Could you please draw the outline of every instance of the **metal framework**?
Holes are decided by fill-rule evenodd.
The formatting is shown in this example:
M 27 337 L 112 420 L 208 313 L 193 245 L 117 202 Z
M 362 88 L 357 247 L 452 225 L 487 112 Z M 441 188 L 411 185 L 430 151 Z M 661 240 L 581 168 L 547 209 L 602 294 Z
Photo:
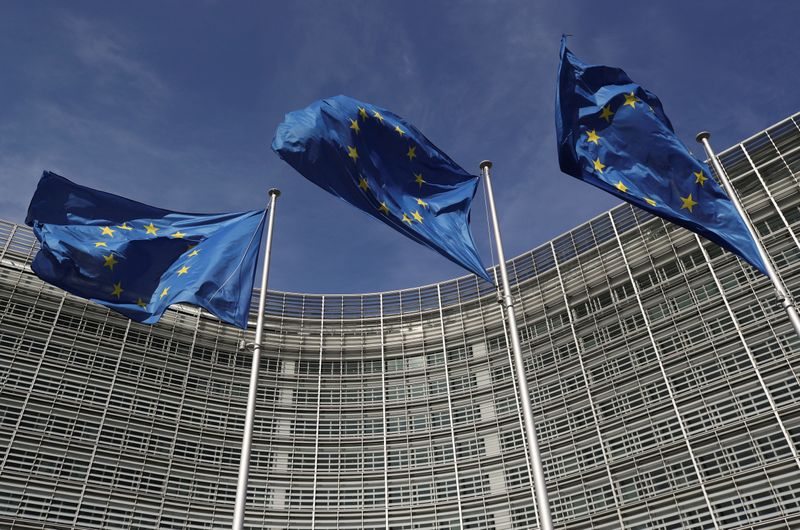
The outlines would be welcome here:
M 790 440 L 800 440 L 800 344 L 768 281 L 713 244 L 624 204 L 507 263 L 555 529 L 800 528 L 800 471 Z M 276 529 L 530 529 L 536 526 L 531 479 L 503 314 L 492 287 L 471 276 L 403 291 L 356 295 L 268 294 L 244 527 Z M 0 526 L 52 530 L 71 528 L 210 529 L 231 526 L 251 357 L 237 347 L 253 333 L 234 329 L 189 306 L 169 310 L 157 326 L 142 326 L 41 282 L 26 268 L 37 248 L 29 228 L 0 221 Z M 793 116 L 720 154 L 720 158 L 781 277 L 792 292 L 800 293 L 800 116 Z

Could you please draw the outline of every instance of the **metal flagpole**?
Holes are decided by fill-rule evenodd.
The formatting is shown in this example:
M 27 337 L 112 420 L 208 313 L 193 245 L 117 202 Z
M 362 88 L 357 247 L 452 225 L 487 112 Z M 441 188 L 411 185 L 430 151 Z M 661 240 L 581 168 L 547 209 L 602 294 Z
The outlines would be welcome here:
M 775 270 L 769 257 L 735 192 L 709 142 L 710 132 L 699 132 L 695 139 L 702 144 L 727 194 L 735 206 L 738 213 L 745 223 L 754 241 L 767 273 L 788 316 L 797 335 L 800 336 L 800 317 L 794 302 L 785 285 Z
M 522 405 L 529 455 L 531 462 L 535 491 L 535 499 L 538 510 L 539 526 L 541 530 L 553 530 L 552 521 L 543 468 L 535 428 L 531 403 L 524 366 L 515 314 L 503 249 L 489 171 L 492 165 L 491 161 L 485 160 L 479 164 L 486 184 L 490 213 L 491 213 L 503 289 L 503 298 L 502 303 L 505 307 L 507 314 L 509 334 L 511 339 L 519 394 Z
M 280 190 L 274 188 L 269 190 L 270 200 L 267 234 L 258 308 L 258 312 L 255 336 L 253 347 L 253 356 L 243 437 L 237 486 L 233 523 L 232 530 L 242 530 L 243 526 L 248 483 L 249 469 L 258 380 L 265 302 L 268 283 L 268 276 L 272 239 L 276 199 L 280 194 Z

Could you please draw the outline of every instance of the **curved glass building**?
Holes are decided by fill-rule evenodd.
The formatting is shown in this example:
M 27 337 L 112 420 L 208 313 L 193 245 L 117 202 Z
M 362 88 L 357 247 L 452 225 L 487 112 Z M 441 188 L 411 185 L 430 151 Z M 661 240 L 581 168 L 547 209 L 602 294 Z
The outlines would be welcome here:
M 800 382 L 800 345 L 767 280 L 711 243 L 624 204 L 509 262 L 527 370 L 556 528 L 563 529 L 800 529 Z M 535 505 L 502 309 L 492 288 L 472 276 L 402 291 L 346 296 L 270 292 L 245 525 L 261 529 L 536 529 Z M 157 326 L 139 325 L 39 281 L 27 267 L 37 247 L 30 229 L 3 221 L 0 232 L 0 527 L 20 529 L 217 529 L 231 526 L 251 354 L 239 346 L 252 338 L 191 307 L 174 307 Z M 788 119 L 723 152 L 721 158 L 785 282 L 800 294 L 800 115 Z

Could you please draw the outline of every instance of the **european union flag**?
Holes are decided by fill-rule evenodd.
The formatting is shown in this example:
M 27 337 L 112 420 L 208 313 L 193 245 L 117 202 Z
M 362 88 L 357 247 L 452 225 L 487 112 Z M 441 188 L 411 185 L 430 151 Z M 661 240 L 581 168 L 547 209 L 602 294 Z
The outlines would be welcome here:
M 157 322 L 169 305 L 184 302 L 203 307 L 222 320 L 246 329 L 257 260 L 264 220 L 264 210 L 218 214 L 190 214 L 168 211 L 79 185 L 51 172 L 44 172 L 29 206 L 26 223 L 33 227 L 41 247 L 32 264 L 33 271 L 43 280 L 67 291 L 113 309 L 136 321 L 150 324 Z
M 492 283 L 478 255 L 469 227 L 470 204 L 477 188 L 478 177 L 469 174 L 434 145 L 415 127 L 390 111 L 342 95 L 314 102 L 304 109 L 289 113 L 278 127 L 272 146 L 275 152 L 305 177 L 324 189 L 384 222 L 414 240 L 429 247 L 470 271 Z
M 766 275 L 765 268 L 754 241 L 730 199 L 712 177 L 708 166 L 694 158 L 677 136 L 657 97 L 631 80 L 623 70 L 609 66 L 584 64 L 567 49 L 565 36 L 562 40 L 556 103 L 556 120 L 559 160 L 562 171 L 611 193 L 626 201 L 699 234 L 736 254 Z

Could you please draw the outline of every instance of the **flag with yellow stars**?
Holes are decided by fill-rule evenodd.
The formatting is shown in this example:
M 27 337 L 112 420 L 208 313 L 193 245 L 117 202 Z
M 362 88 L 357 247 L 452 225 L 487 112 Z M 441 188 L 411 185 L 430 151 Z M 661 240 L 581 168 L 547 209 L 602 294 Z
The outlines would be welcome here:
M 29 207 L 26 219 L 41 244 L 32 264 L 33 272 L 46 282 L 119 312 L 135 321 L 150 324 L 157 322 L 170 304 L 187 303 L 202 307 L 224 321 L 246 329 L 257 260 L 265 216 L 263 210 L 217 214 L 190 214 L 168 211 L 79 185 L 51 172 L 45 172 L 40 180 Z
M 314 102 L 304 109 L 289 113 L 277 130 L 271 147 L 283 159 L 309 180 L 418 242 L 432 249 L 484 279 L 492 283 L 477 252 L 469 227 L 471 201 L 477 189 L 478 177 L 469 174 L 432 143 L 414 126 L 390 111 L 342 95 Z
M 703 236 L 736 254 L 763 273 L 765 269 L 753 239 L 728 196 L 713 178 L 707 165 L 693 157 L 677 136 L 657 97 L 633 81 L 620 69 L 603 65 L 586 65 L 567 49 L 565 36 L 562 40 L 556 101 L 556 120 L 559 163 L 562 171 L 611 193 L 624 200 Z

